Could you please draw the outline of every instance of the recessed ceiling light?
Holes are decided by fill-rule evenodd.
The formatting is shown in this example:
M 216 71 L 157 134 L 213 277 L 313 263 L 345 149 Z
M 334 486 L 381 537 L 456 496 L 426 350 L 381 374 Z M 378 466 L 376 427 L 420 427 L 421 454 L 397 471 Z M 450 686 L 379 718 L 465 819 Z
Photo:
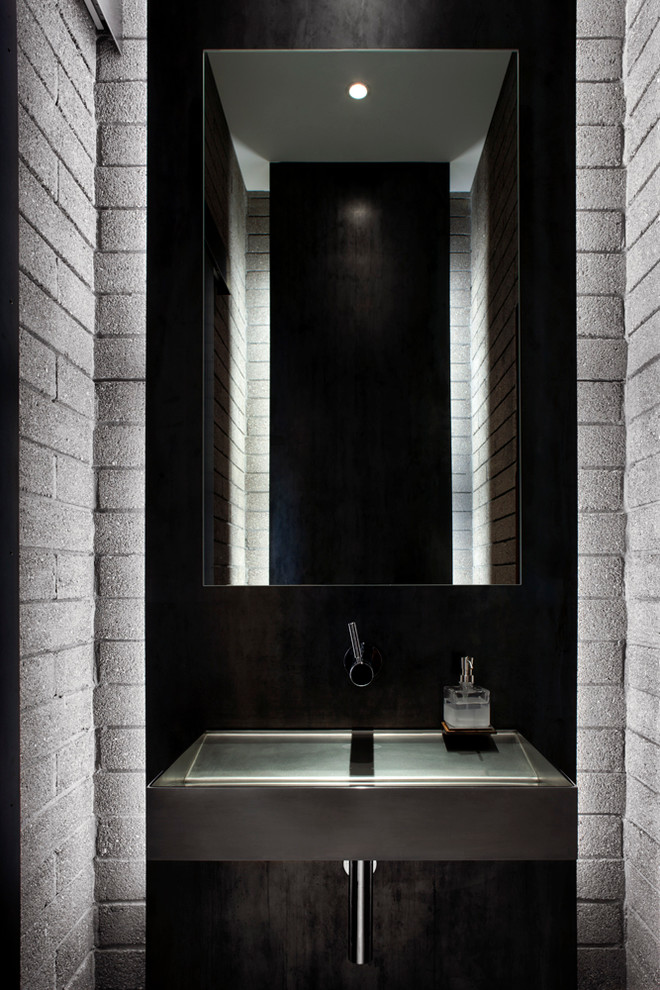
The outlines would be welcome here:
M 355 82 L 348 88 L 348 93 L 354 100 L 362 100 L 368 95 L 368 87 L 363 83 L 359 82 Z

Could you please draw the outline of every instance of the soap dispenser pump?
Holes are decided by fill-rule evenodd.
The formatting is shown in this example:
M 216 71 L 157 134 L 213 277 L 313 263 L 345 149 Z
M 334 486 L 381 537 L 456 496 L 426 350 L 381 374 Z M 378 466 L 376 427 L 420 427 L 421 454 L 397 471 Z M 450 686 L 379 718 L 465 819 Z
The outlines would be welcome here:
M 461 658 L 461 672 L 459 684 L 444 687 L 444 722 L 449 729 L 484 729 L 490 727 L 490 690 L 474 684 L 474 658 L 465 656 Z

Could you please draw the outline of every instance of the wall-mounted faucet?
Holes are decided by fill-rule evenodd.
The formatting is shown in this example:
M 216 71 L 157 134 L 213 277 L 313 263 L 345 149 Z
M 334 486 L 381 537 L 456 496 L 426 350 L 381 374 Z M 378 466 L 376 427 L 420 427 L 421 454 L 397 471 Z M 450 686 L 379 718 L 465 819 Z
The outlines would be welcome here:
M 344 658 L 344 667 L 348 672 L 350 681 L 356 686 L 361 687 L 369 685 L 380 671 L 382 664 L 382 657 L 379 650 L 374 646 L 360 641 L 355 622 L 350 622 L 348 626 L 351 646 L 346 652 Z

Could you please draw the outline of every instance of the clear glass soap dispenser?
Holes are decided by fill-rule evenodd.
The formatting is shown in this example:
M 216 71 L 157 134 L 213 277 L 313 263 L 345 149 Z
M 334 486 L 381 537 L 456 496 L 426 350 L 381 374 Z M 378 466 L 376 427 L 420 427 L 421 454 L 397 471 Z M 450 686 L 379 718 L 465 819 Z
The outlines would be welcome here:
M 470 657 L 461 657 L 461 672 L 459 684 L 444 687 L 444 720 L 448 728 L 466 729 L 471 728 L 475 729 L 486 728 L 490 727 L 490 690 L 474 684 L 474 659 Z

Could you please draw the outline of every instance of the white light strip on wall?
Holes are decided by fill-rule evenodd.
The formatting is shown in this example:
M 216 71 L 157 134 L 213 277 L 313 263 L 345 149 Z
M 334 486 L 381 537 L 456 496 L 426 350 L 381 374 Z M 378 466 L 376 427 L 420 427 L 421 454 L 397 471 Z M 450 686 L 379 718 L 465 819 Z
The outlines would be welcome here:
M 94 3 L 94 0 L 83 0 L 87 9 L 97 30 L 102 31 L 105 26 L 99 15 Z

